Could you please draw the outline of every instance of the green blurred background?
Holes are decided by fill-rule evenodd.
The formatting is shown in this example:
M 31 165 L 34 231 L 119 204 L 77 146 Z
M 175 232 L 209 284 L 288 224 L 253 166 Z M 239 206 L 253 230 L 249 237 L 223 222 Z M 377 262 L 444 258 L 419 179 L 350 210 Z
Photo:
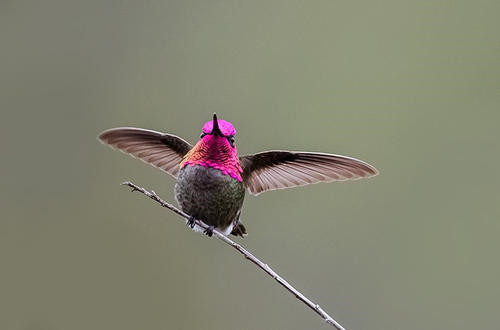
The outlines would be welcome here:
M 237 144 L 241 154 L 271 149 L 311 150 L 345 154 L 368 161 L 382 172 L 374 179 L 305 187 L 247 197 L 243 217 L 250 234 L 242 243 L 328 311 L 348 329 L 498 329 L 500 224 L 500 147 L 500 2 L 492 1 L 0 1 L 0 6 L 0 92 L 2 160 L 0 242 L 0 329 L 38 330 L 87 329 L 329 329 L 320 319 L 267 276 L 222 243 L 189 231 L 177 216 L 118 184 L 129 179 L 172 201 L 174 180 L 164 173 L 101 145 L 95 138 L 103 129 L 128 125 L 175 133 L 194 143 L 214 111 L 238 128 Z

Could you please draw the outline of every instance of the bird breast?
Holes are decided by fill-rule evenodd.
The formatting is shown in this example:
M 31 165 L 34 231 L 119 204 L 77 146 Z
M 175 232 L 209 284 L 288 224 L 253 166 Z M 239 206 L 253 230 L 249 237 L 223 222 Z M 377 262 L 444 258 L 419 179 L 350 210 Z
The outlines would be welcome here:
M 244 199 L 245 191 L 243 183 L 217 169 L 198 165 L 190 165 L 188 164 L 181 169 L 178 175 L 175 187 L 175 195 L 176 199 L 183 211 L 208 224 L 220 228 L 226 228 L 234 221 L 236 221 Z

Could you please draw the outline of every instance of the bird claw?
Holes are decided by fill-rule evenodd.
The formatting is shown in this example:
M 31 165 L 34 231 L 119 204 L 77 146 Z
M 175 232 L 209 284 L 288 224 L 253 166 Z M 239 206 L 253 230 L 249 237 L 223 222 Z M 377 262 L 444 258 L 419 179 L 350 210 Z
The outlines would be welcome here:
M 212 237 L 213 233 L 213 232 L 215 228 L 214 226 L 210 226 L 204 230 L 204 232 L 207 236 Z
M 195 218 L 192 216 L 190 216 L 189 219 L 188 219 L 186 224 L 193 229 L 195 226 Z

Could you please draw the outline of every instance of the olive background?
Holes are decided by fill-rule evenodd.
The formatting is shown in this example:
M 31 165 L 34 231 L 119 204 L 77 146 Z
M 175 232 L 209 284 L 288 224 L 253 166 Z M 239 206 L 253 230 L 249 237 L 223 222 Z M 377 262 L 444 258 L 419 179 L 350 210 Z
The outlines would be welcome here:
M 1 143 L 0 298 L 0 328 L 5 330 L 124 329 L 329 329 L 321 319 L 261 271 L 219 241 L 191 232 L 175 214 L 118 184 L 129 179 L 173 202 L 173 177 L 100 144 L 95 138 L 101 130 L 121 126 L 136 126 L 175 134 L 195 143 L 203 125 L 215 113 L 234 124 L 238 132 L 236 142 L 240 155 L 272 149 L 320 151 L 347 155 L 365 160 L 378 168 L 381 175 L 368 180 L 316 185 L 246 197 L 242 218 L 250 235 L 240 242 L 326 310 L 347 329 L 498 329 L 500 224 L 500 129 L 500 2 L 494 1 L 159 1 L 0 1 L 0 139 Z

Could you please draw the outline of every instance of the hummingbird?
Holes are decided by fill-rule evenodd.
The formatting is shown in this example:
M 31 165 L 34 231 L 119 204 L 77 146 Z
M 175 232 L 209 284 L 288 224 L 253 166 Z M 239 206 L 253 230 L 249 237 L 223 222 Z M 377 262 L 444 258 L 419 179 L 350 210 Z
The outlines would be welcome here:
M 199 140 L 194 146 L 178 136 L 146 129 L 130 127 L 122 127 L 105 130 L 97 137 L 102 143 L 139 159 L 175 177 L 175 198 L 182 210 L 191 217 L 186 223 L 195 230 L 195 219 L 200 220 L 209 226 L 204 232 L 211 237 L 215 228 L 224 235 L 247 236 L 247 231 L 240 219 L 246 189 L 253 196 L 271 190 L 288 188 L 323 182 L 341 181 L 372 177 L 378 174 L 377 169 L 366 162 L 350 157 L 328 153 L 273 150 L 238 157 L 235 141 L 236 130 L 230 122 L 218 118 L 214 112 L 212 119 L 204 124 Z

